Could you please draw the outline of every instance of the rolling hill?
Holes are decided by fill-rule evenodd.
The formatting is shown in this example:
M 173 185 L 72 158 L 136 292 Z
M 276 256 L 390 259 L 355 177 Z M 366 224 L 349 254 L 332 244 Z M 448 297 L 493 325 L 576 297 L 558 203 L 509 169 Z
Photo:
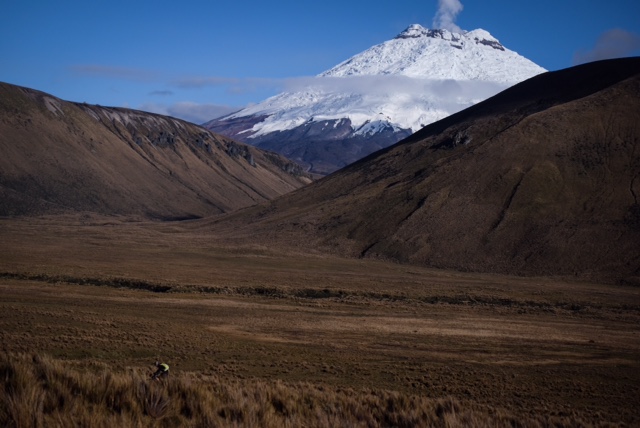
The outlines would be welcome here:
M 195 125 L 173 118 L 132 110 L 67 102 L 35 90 L 0 83 L 0 209 L 0 216 L 38 215 L 88 211 L 110 215 L 131 215 L 155 219 L 174 219 L 193 218 L 223 213 L 270 199 L 309 183 L 311 178 L 296 164 L 275 153 L 267 152 L 223 137 Z
M 447 269 L 523 275 L 558 275 L 609 281 L 640 282 L 640 57 L 597 62 L 538 75 L 474 106 L 428 126 L 394 146 L 375 153 L 331 175 L 276 200 L 207 222 L 199 227 L 232 240 L 250 239 L 254 241 L 350 256 L 380 258 Z

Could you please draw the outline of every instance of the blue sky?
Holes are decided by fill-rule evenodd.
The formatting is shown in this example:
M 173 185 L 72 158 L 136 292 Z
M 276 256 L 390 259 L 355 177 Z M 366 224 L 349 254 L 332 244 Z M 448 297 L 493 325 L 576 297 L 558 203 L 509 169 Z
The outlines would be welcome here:
M 288 1 L 242 1 L 226 2 L 195 0 L 170 1 L 158 0 L 83 0 L 3 0 L 0 15 L 0 81 L 40 90 L 70 101 L 147 110 L 184 118 L 199 123 L 274 95 L 284 88 L 288 79 L 315 75 L 374 45 L 392 38 L 414 22 L 432 28 L 435 21 L 452 23 L 464 30 L 486 29 L 504 45 L 549 70 L 558 70 L 582 62 L 609 57 L 640 55 L 640 0 L 442 0 L 344 1 L 326 0 L 322 2 Z

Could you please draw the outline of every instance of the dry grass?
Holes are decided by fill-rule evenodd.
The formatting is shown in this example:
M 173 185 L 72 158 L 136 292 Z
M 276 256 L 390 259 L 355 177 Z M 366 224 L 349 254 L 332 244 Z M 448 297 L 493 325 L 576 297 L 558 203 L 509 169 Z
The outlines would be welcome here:
M 217 376 L 196 377 L 187 373 L 161 382 L 150 381 L 140 370 L 112 371 L 105 365 L 94 365 L 88 369 L 78 370 L 63 362 L 42 355 L 28 356 L 3 354 L 0 358 L 0 423 L 7 427 L 89 426 L 94 427 L 139 427 L 143 426 L 166 427 L 180 426 L 191 427 L 231 426 L 244 427 L 296 427 L 303 426 L 326 427 L 410 427 L 423 426 L 446 427 L 469 426 L 491 427 L 534 426 L 579 426 L 584 423 L 574 417 L 557 417 L 539 416 L 520 420 L 502 412 L 488 412 L 470 407 L 451 397 L 436 399 L 381 390 L 358 390 L 320 386 L 308 383 L 267 382 L 258 380 L 244 381 L 224 379 Z
M 199 126 L 169 117 L 120 108 L 112 108 L 67 102 L 37 91 L 0 82 L 0 173 L 0 215 L 37 215 L 80 211 L 84 210 L 168 220 L 195 218 L 227 212 L 268 200 L 307 184 L 312 180 L 298 165 L 272 152 L 266 152 L 211 133 Z
M 550 278 L 522 278 L 454 273 L 380 262 L 280 253 L 273 248 L 254 246 L 225 247 L 180 225 L 130 223 L 113 219 L 71 223 L 52 219 L 0 220 L 0 231 L 5 249 L 0 256 L 0 352 L 4 352 L 3 366 L 20 373 L 22 389 L 10 387 L 9 369 L 2 371 L 2 417 L 29 426 L 115 426 L 429 426 L 503 425 L 540 426 L 639 425 L 637 398 L 640 394 L 640 289 L 599 284 L 571 283 Z M 151 363 L 159 357 L 171 365 L 172 379 L 164 386 L 146 383 Z M 56 379 L 56 387 L 46 386 L 40 373 Z M 81 385 L 84 392 L 74 395 L 71 385 Z

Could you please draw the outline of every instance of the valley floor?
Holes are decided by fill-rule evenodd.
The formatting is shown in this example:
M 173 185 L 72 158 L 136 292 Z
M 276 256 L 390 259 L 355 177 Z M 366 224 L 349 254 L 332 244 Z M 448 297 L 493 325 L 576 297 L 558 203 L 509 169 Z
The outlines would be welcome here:
M 98 362 L 118 372 L 128 370 L 146 371 L 157 358 L 169 362 L 173 376 L 194 376 L 202 382 L 208 377 L 234 382 L 303 383 L 319 388 L 356 391 L 383 391 L 435 400 L 449 399 L 489 415 L 499 413 L 525 422 L 547 418 L 564 418 L 571 423 L 640 425 L 640 292 L 638 288 L 568 282 L 551 278 L 523 278 L 447 272 L 370 260 L 350 260 L 300 254 L 284 254 L 265 246 L 226 246 L 183 225 L 93 219 L 71 223 L 53 218 L 32 220 L 0 220 L 3 249 L 0 258 L 0 343 L 6 355 L 43 355 L 87 371 Z

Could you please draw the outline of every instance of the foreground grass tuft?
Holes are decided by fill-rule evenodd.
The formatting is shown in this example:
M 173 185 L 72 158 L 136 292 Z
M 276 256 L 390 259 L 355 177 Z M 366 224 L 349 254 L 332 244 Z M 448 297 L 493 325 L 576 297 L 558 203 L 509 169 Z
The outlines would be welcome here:
M 303 383 L 290 384 L 278 381 L 272 383 L 255 380 L 223 380 L 217 377 L 199 377 L 190 373 L 174 376 L 162 382 L 150 381 L 143 370 L 133 369 L 115 373 L 98 364 L 78 370 L 72 367 L 72 363 L 52 359 L 48 356 L 5 354 L 0 356 L 0 426 L 11 427 L 83 426 L 100 427 L 172 427 L 176 426 L 199 427 L 299 427 L 418 427 L 423 426 L 446 427 L 471 426 L 486 427 L 493 426 L 552 427 L 589 426 L 579 420 L 550 418 L 543 415 L 527 420 L 517 420 L 497 410 L 473 409 L 450 397 L 435 399 L 389 391 L 343 389 Z

